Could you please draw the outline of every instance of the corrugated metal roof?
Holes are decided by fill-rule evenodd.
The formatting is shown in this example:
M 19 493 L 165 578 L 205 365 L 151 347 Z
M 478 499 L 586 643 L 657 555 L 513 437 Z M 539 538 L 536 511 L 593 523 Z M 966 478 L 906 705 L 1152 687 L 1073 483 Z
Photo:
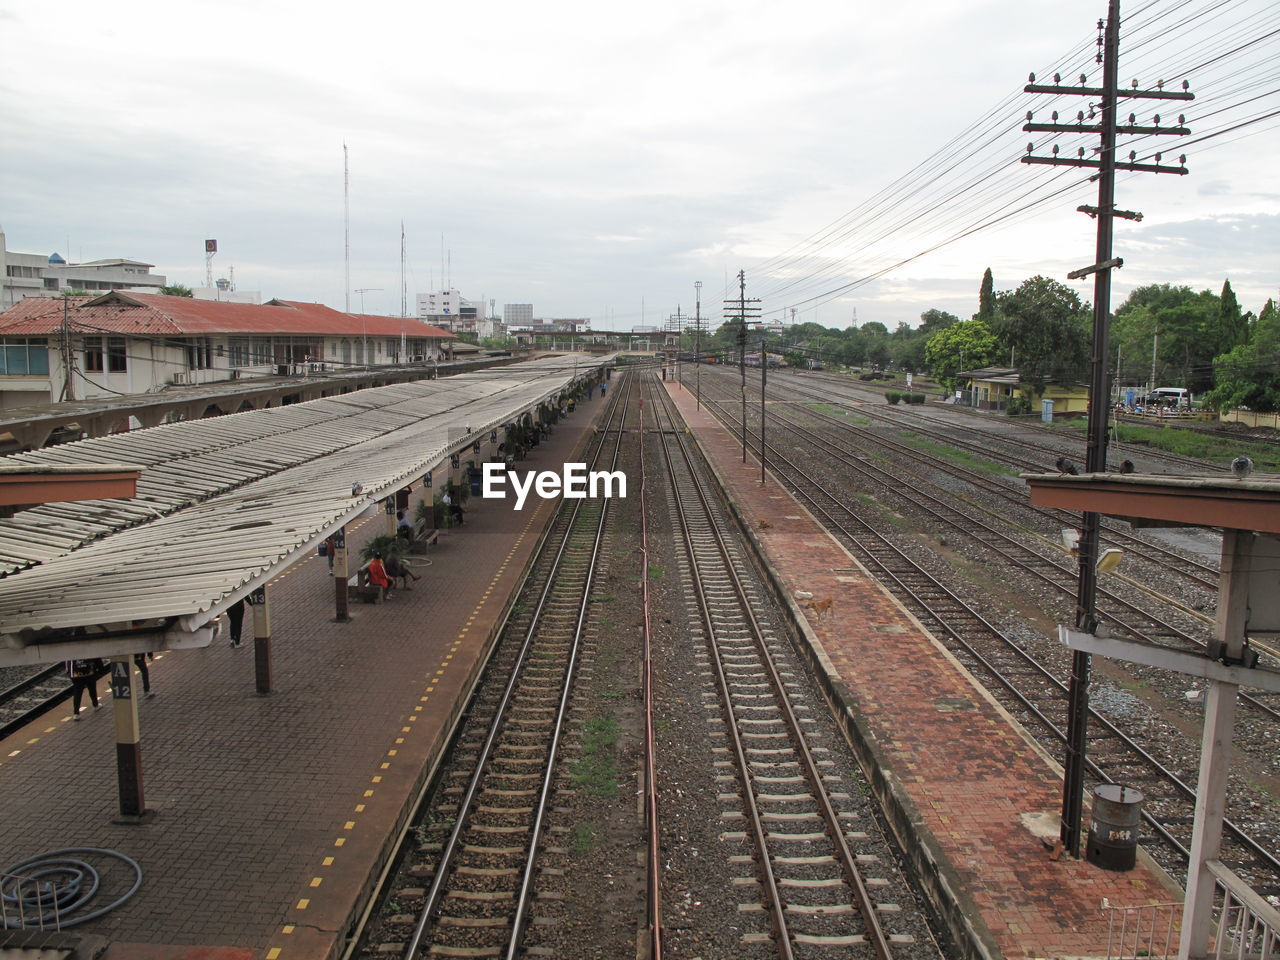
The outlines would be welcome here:
M 188 630 L 204 624 L 249 588 L 266 582 L 339 526 L 441 463 L 448 455 L 562 391 L 602 362 L 584 363 L 554 357 L 444 379 L 391 386 L 300 404 L 169 425 L 4 458 L 13 463 L 126 462 L 145 465 L 136 500 L 87 502 L 34 508 L 0 523 L 0 557 L 12 572 L 21 564 L 40 563 L 0 579 L 0 628 L 6 636 L 33 638 L 43 630 L 162 617 L 181 617 Z M 352 498 L 352 483 L 361 482 L 364 493 Z

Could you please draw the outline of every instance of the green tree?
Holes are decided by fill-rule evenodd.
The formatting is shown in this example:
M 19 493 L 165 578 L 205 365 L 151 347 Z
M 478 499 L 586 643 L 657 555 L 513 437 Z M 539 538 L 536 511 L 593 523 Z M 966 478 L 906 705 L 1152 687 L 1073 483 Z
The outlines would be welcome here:
M 934 308 L 923 312 L 920 316 L 921 322 L 918 330 L 925 335 L 929 336 L 958 322 L 959 318 L 951 313 Z
M 957 382 L 956 373 L 989 365 L 997 359 L 999 351 L 995 335 L 985 321 L 976 319 L 955 323 L 937 332 L 928 340 L 925 353 L 927 362 L 934 378 L 949 389 L 953 389 Z
M 1280 412 L 1280 314 L 1274 300 L 1269 300 L 1259 315 L 1248 340 L 1214 360 L 1215 387 L 1201 397 L 1205 405 L 1220 410 L 1241 407 L 1260 412 Z
M 1221 354 L 1229 352 L 1238 346 L 1247 342 L 1249 334 L 1249 321 L 1242 312 L 1228 278 L 1224 283 L 1219 299 L 1219 339 L 1217 352 Z
M 994 320 L 996 308 L 992 270 L 988 267 L 984 272 L 980 289 L 979 310 L 974 319 L 981 318 L 989 324 Z
M 1087 367 L 1091 337 L 1088 311 L 1075 292 L 1059 282 L 1040 276 L 1035 276 L 1023 282 L 1016 290 L 999 293 L 996 298 L 996 315 L 991 327 L 1001 345 L 1012 350 L 1020 381 L 1041 392 L 1049 382 L 1069 382 L 1082 379 Z
M 189 287 L 182 284 L 170 284 L 158 288 L 157 292 L 163 295 L 192 298 L 193 296 L 193 290 Z

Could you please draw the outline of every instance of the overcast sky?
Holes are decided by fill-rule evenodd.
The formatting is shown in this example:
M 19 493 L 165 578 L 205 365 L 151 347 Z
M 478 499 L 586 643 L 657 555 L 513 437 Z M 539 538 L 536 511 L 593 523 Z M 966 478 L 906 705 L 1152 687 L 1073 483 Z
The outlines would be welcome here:
M 204 239 L 219 240 L 214 272 L 263 295 L 344 305 L 343 142 L 350 151 L 350 307 L 372 313 L 399 314 L 401 220 L 407 235 L 409 301 L 448 280 L 469 299 L 533 303 L 535 316 L 591 317 L 597 328 L 659 322 L 678 308 L 692 312 L 695 280 L 703 282 L 703 315 L 718 319 L 727 281 L 745 269 L 748 296 L 761 296 L 765 313 L 843 327 L 852 321 L 913 322 L 932 306 L 970 317 L 986 266 L 1004 290 L 1037 273 L 1057 278 L 1094 260 L 1094 223 L 1073 208 L 1092 199 L 1087 185 L 844 293 L 834 291 L 921 251 L 993 211 L 958 200 L 868 243 L 869 232 L 824 245 L 804 264 L 767 264 L 933 157 L 928 169 L 984 170 L 966 151 L 1026 108 L 1007 104 L 1033 72 L 1062 61 L 1064 74 L 1088 69 L 1103 0 L 926 0 L 897 4 L 827 0 L 655 0 L 635 6 L 594 2 L 300 5 L 279 0 L 34 4 L 0 0 L 0 218 L 10 250 L 87 259 L 124 256 L 152 263 L 173 282 L 204 285 Z M 1217 290 L 1228 277 L 1247 310 L 1280 293 L 1280 128 L 1274 119 L 1186 149 L 1190 176 L 1122 175 L 1117 204 L 1146 214 L 1142 223 L 1116 224 L 1117 300 L 1139 283 L 1170 282 Z M 1159 31 L 1210 2 L 1125 0 L 1137 63 L 1169 74 L 1276 28 L 1274 0 L 1228 0 L 1225 9 L 1164 35 Z M 1236 98 L 1261 97 L 1239 116 L 1280 108 L 1280 41 L 1271 37 L 1204 78 L 1222 98 L 1240 77 L 1257 79 Z M 996 196 L 1009 196 L 1062 170 L 1011 163 L 993 181 Z M 1223 114 L 1197 121 L 1196 106 L 1217 103 L 1193 73 L 1197 104 L 1184 106 L 1193 134 L 1211 129 Z M 1013 158 L 1032 138 L 1012 127 Z

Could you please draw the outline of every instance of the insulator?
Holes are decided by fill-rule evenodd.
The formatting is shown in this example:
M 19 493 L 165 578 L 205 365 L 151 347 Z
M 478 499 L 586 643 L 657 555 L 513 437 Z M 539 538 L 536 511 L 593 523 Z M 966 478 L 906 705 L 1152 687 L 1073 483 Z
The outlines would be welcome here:
M 1078 157 L 1083 158 L 1085 154 L 1085 149 L 1082 147 L 1078 147 Z
M 1029 142 L 1026 149 L 1028 154 L 1032 153 L 1034 150 L 1034 144 Z
M 1031 121 L 1033 119 L 1033 115 L 1032 111 L 1027 111 L 1026 115 L 1026 119 L 1027 121 Z
M 1163 79 L 1161 79 L 1157 81 L 1157 89 L 1162 91 L 1164 82 Z
M 1131 113 L 1128 118 L 1128 122 L 1131 124 L 1136 124 L 1136 114 Z
M 1029 83 L 1033 83 L 1035 82 L 1036 78 L 1034 73 L 1030 73 L 1029 76 L 1028 81 Z
M 1182 114 L 1178 114 L 1178 125 L 1185 125 L 1185 116 Z
M 1052 148 L 1052 152 L 1056 157 L 1059 152 L 1059 144 L 1054 144 Z
M 1136 151 L 1131 150 L 1129 154 L 1129 158 L 1130 162 L 1136 161 Z
M 1131 87 L 1136 90 L 1138 87 L 1138 81 L 1136 78 L 1131 81 Z
M 1077 116 L 1078 122 L 1083 123 L 1085 117 L 1083 111 L 1079 111 Z
M 1182 89 L 1185 91 L 1189 89 L 1189 80 L 1184 79 L 1182 83 Z
M 1061 81 L 1061 77 L 1059 73 L 1054 73 L 1054 83 L 1059 85 Z
M 1080 83 L 1083 87 L 1087 82 L 1087 75 L 1083 73 L 1080 76 Z
M 1159 114 L 1155 114 L 1153 118 L 1155 124 L 1157 127 L 1160 123 L 1160 118 Z
M 1179 156 L 1179 163 L 1185 166 L 1186 160 L 1185 153 Z
M 1051 115 L 1052 119 L 1055 123 L 1058 121 L 1059 117 L 1058 111 L 1054 110 Z

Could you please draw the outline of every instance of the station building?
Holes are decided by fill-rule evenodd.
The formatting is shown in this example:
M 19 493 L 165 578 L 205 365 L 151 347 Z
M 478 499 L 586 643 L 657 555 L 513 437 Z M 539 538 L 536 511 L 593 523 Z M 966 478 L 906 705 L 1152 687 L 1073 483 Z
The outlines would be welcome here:
M 1032 385 L 1021 383 L 1018 369 L 992 366 L 958 373 L 957 377 L 969 384 L 960 391 L 960 403 L 980 409 L 1001 411 L 1006 409 L 1011 399 L 1025 397 L 1030 400 L 1033 412 L 1040 413 L 1042 401 L 1052 401 L 1053 416 L 1057 418 L 1087 415 L 1089 390 L 1084 384 L 1048 384 L 1042 392 L 1037 392 Z
M 454 335 L 417 319 L 349 314 L 322 305 L 274 299 L 263 305 L 211 301 L 146 293 L 115 291 L 96 297 L 26 297 L 0 315 L 0 409 L 71 399 L 84 400 L 117 395 L 155 393 L 166 388 L 281 375 L 319 374 L 361 367 L 430 363 L 450 359 Z

